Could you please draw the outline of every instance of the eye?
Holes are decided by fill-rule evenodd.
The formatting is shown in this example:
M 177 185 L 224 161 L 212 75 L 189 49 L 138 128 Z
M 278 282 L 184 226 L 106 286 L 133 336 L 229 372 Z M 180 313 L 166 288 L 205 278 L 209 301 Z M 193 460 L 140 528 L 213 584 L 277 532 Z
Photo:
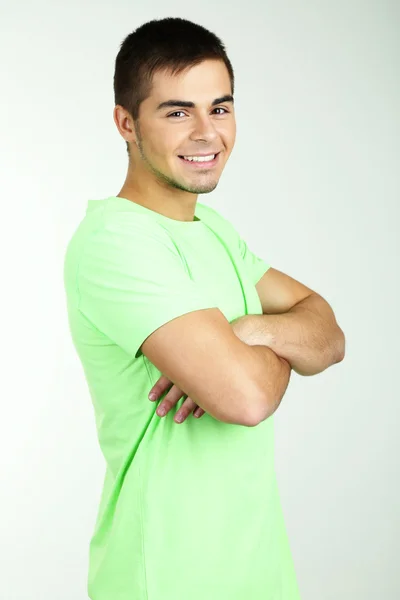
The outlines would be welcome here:
M 174 118 L 179 118 L 173 116 L 176 115 L 180 113 L 185 114 L 183 111 L 176 111 L 167 116 L 167 118 L 173 117 Z M 221 107 L 217 107 L 213 110 L 222 110 L 226 112 L 224 113 L 228 113 L 230 112 L 226 109 Z M 223 112 L 222 114 L 224 114 Z
M 183 111 L 177 111 L 173 113 L 172 112 L 169 116 L 168 114 L 168 118 L 170 117 L 174 117 L 174 115 L 176 115 L 180 113 L 183 113 L 184 115 Z
M 221 107 L 218 107 L 214 110 L 222 110 L 226 112 L 224 113 L 228 113 L 230 112 L 226 109 Z M 222 114 L 224 114 L 223 112 Z

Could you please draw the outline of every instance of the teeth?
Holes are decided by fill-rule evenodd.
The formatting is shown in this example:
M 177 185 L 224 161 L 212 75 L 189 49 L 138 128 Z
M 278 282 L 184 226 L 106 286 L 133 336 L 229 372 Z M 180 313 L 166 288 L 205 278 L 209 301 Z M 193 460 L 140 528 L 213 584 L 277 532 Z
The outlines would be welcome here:
M 186 160 L 197 162 L 205 162 L 210 161 L 214 159 L 216 155 L 212 154 L 214 155 L 211 155 L 203 157 L 199 157 L 193 156 L 195 157 L 186 156 L 182 157 Z

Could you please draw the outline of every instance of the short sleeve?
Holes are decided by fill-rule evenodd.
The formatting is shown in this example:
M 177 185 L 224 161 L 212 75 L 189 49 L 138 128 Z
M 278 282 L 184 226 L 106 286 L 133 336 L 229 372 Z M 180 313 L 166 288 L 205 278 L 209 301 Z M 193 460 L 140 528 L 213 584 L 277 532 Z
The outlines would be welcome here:
M 162 227 L 135 216 L 134 220 L 124 212 L 124 221 L 120 212 L 115 219 L 111 219 L 87 241 L 79 266 L 78 277 L 79 309 L 94 326 L 129 354 L 138 358 L 141 354 L 140 346 L 151 333 L 170 320 L 192 311 L 215 307 L 213 300 L 207 297 L 185 270 L 179 254 L 172 240 Z
M 240 253 L 245 264 L 246 271 L 248 272 L 254 285 L 257 284 L 265 272 L 269 269 L 271 265 L 258 255 L 251 251 L 244 239 L 238 234 L 238 241 Z
M 208 215 L 212 222 L 219 231 L 231 248 L 235 248 L 238 252 L 244 263 L 245 270 L 255 286 L 262 276 L 271 266 L 268 262 L 253 252 L 239 232 L 229 219 L 214 208 L 206 205 L 201 205 L 202 209 Z

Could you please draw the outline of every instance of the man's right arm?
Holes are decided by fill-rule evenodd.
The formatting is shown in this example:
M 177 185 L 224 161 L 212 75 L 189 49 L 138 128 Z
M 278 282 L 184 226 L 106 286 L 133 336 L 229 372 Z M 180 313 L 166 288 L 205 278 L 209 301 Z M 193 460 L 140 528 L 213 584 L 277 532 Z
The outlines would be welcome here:
M 204 410 L 213 417 L 223 422 L 248 426 L 255 426 L 273 413 L 279 405 L 289 383 L 291 369 L 289 363 L 264 346 L 248 346 L 235 335 L 229 322 L 217 307 L 189 312 L 169 321 L 150 334 L 141 346 L 142 353 L 167 377 Z
M 289 362 L 283 358 L 278 356 L 275 352 L 268 347 L 261 345 L 255 345 L 251 346 L 245 344 L 246 348 L 255 351 L 256 356 L 255 360 L 259 362 L 263 388 L 266 392 L 266 400 L 261 408 L 260 421 L 264 420 L 276 411 L 286 391 L 289 384 L 292 369 Z

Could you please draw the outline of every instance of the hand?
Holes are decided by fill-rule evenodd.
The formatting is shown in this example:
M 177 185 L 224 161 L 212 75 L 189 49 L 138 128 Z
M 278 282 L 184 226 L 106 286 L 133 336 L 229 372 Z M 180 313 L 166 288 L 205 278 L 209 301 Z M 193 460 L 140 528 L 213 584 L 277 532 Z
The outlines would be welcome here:
M 165 376 L 161 376 L 154 386 L 150 389 L 149 398 L 152 401 L 156 401 L 165 391 L 169 389 L 168 393 L 158 406 L 156 412 L 160 417 L 164 416 L 175 406 L 182 396 L 186 395 L 180 388 L 175 385 Z M 180 408 L 176 413 L 174 418 L 175 422 L 179 423 L 183 422 L 193 411 L 193 416 L 200 418 L 205 412 L 189 397 L 187 397 Z M 151 393 L 155 394 L 155 398 L 150 398 Z
M 163 417 L 175 406 L 181 397 L 185 395 L 183 391 L 165 376 L 161 376 L 154 386 L 150 389 L 149 398 L 151 401 L 157 401 L 164 392 L 169 389 L 169 391 L 157 408 L 156 412 L 159 416 Z M 182 423 L 193 411 L 193 416 L 200 418 L 205 412 L 188 396 L 180 408 L 177 412 L 174 418 L 175 422 Z M 251 339 L 250 332 L 246 320 L 247 314 L 236 319 L 230 323 L 236 336 L 244 342 L 251 345 Z M 150 398 L 152 391 L 155 395 L 154 398 Z

